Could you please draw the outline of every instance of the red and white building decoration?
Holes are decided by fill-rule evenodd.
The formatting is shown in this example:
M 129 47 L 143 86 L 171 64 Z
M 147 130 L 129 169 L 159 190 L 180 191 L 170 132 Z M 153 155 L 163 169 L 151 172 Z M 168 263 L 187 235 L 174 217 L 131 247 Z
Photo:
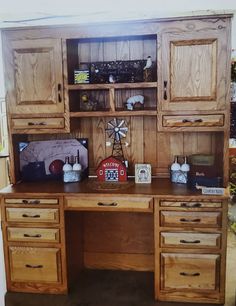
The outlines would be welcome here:
M 127 175 L 126 166 L 118 159 L 112 156 L 111 156 L 101 161 L 96 171 L 97 177 L 99 181 L 109 181 L 113 182 L 117 181 L 121 182 L 127 180 Z

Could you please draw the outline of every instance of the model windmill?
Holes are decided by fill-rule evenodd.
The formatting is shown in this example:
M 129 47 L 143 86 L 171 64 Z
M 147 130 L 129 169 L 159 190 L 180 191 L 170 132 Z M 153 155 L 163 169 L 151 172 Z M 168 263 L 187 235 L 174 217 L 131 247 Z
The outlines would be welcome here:
M 108 132 L 108 137 L 113 138 L 112 156 L 113 156 L 121 160 L 122 161 L 124 161 L 124 156 L 121 139 L 125 137 L 128 130 L 125 120 L 121 119 L 114 118 L 108 122 L 108 127 L 106 130 L 107 134 Z

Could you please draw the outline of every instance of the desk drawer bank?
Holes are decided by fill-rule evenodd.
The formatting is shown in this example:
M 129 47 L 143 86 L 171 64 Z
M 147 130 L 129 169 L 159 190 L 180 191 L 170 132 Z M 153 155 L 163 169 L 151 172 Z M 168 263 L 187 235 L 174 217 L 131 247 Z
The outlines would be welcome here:
M 167 179 L 157 180 L 150 185 L 136 187 L 133 183 L 122 194 L 118 191 L 106 192 L 88 191 L 88 186 L 85 182 L 65 185 L 58 182 L 52 183 L 50 187 L 43 183 L 40 187 L 35 183 L 24 183 L 6 188 L 1 191 L 1 206 L 5 261 L 8 291 L 22 292 L 67 293 L 71 284 L 78 276 L 82 268 L 148 271 L 154 274 L 154 294 L 153 299 L 165 301 L 194 301 L 204 303 L 224 303 L 227 208 L 227 197 L 219 196 L 204 196 L 197 192 L 191 192 L 184 186 L 173 186 Z

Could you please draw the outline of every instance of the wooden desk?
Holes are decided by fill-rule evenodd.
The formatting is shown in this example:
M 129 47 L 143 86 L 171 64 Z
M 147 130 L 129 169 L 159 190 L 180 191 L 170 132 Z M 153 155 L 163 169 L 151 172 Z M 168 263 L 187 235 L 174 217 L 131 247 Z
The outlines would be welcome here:
M 134 184 L 133 180 L 118 185 L 101 185 L 91 179 L 78 183 L 64 184 L 60 182 L 21 183 L 1 189 L 5 259 L 8 291 L 66 293 L 73 279 L 78 278 L 80 270 L 85 268 L 134 270 L 139 271 L 153 271 L 155 276 L 155 298 L 160 300 L 179 301 L 193 301 L 219 303 L 224 302 L 227 197 L 201 195 L 199 191 L 192 191 L 184 185 L 173 185 L 166 179 L 154 179 L 152 184 Z

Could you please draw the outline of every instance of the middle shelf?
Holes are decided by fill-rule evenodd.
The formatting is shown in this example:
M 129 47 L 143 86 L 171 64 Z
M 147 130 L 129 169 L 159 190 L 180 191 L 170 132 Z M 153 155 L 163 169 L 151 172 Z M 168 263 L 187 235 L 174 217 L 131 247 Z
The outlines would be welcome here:
M 89 116 L 87 117 L 96 116 L 100 116 L 104 114 L 107 116 L 122 115 L 122 116 L 155 115 L 157 114 L 157 82 L 142 82 L 136 83 L 90 84 L 81 84 L 67 85 L 65 89 L 68 93 L 69 99 L 69 104 L 70 116 L 72 117 Z

